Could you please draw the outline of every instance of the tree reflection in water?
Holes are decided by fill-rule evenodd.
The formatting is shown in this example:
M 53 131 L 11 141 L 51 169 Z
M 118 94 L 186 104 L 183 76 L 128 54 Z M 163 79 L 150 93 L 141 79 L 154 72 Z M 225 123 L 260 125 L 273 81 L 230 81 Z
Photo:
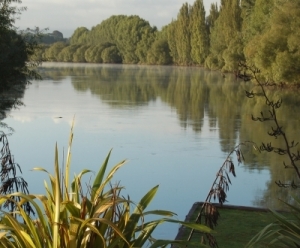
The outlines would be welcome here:
M 159 66 L 117 65 L 85 65 L 79 64 L 57 68 L 51 64 L 41 69 L 43 77 L 54 80 L 57 84 L 64 78 L 71 76 L 72 86 L 78 91 L 85 92 L 89 91 L 93 95 L 113 108 L 125 108 L 129 106 L 137 108 L 147 105 L 159 98 L 177 112 L 179 122 L 182 128 L 192 127 L 195 133 L 202 133 L 204 118 L 208 118 L 208 122 L 211 130 L 218 130 L 221 150 L 225 153 L 230 152 L 235 145 L 244 141 L 252 141 L 258 144 L 267 138 L 267 126 L 251 121 L 251 114 L 260 112 L 265 100 L 260 98 L 250 101 L 245 95 L 245 90 L 251 91 L 255 85 L 238 80 L 232 75 L 228 74 L 224 77 L 219 73 L 206 70 L 200 68 Z M 277 209 L 283 208 L 281 203 L 275 199 L 287 200 L 288 194 L 277 187 L 274 182 L 279 179 L 292 179 L 294 171 L 282 169 L 282 163 L 276 155 L 270 154 L 258 153 L 254 150 L 247 150 L 245 154 L 245 167 L 247 171 L 255 170 L 270 169 L 271 182 L 266 182 L 266 188 L 262 198 L 254 200 L 253 204 L 257 206 L 271 206 Z M 295 115 L 300 99 L 298 94 L 288 91 L 275 91 L 270 94 L 279 95 L 283 99 L 284 105 L 279 111 L 278 116 L 287 133 L 292 137 L 297 137 L 297 128 L 300 122 Z M 275 140 L 274 145 L 280 140 Z

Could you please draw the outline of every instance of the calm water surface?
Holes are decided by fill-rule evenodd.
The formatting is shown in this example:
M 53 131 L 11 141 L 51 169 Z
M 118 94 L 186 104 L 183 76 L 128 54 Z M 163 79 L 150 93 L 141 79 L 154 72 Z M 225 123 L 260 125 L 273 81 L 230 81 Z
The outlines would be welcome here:
M 154 186 L 159 185 L 159 191 L 149 209 L 166 209 L 178 213 L 178 220 L 183 220 L 194 202 L 205 200 L 218 170 L 233 147 L 242 141 L 249 140 L 260 142 L 266 130 L 262 125 L 251 122 L 251 114 L 260 112 L 260 102 L 248 100 L 244 95 L 244 90 L 251 87 L 229 75 L 223 78 L 221 74 L 197 68 L 165 67 L 126 65 L 98 65 L 45 63 L 41 69 L 44 81 L 34 81 L 26 90 L 23 101 L 26 105 L 10 112 L 10 116 L 3 121 L 15 129 L 14 134 L 9 138 L 11 149 L 16 161 L 21 165 L 24 178 L 28 181 L 31 193 L 44 193 L 43 184 L 46 174 L 39 172 L 32 172 L 31 168 L 41 166 L 52 172 L 54 157 L 54 148 L 56 141 L 59 147 L 61 162 L 66 152 L 70 125 L 75 115 L 75 123 L 72 162 L 72 173 L 78 173 L 85 168 L 97 171 L 110 149 L 113 148 L 109 167 L 124 159 L 128 159 L 127 164 L 119 170 L 113 180 L 114 184 L 120 182 L 125 188 L 123 195 L 128 196 L 134 201 L 139 201 L 144 194 Z M 232 179 L 232 185 L 228 193 L 228 204 L 250 206 L 264 206 L 279 207 L 273 197 L 281 193 L 273 186 L 278 175 L 283 175 L 281 163 L 278 159 L 259 154 L 250 147 L 245 150 L 246 163 L 236 168 L 237 177 Z M 178 229 L 177 225 L 164 224 L 157 232 L 156 238 L 175 238 Z M 299 126 L 297 118 L 292 119 L 287 110 L 279 117 L 284 121 L 290 117 L 288 127 L 291 131 Z M 86 177 L 88 181 L 91 175 Z

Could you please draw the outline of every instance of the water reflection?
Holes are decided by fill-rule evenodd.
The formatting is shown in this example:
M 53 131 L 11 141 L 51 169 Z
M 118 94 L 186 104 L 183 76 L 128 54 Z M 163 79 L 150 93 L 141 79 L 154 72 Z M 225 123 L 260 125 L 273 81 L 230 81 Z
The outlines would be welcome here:
M 216 118 L 220 126 L 224 126 L 225 130 L 221 135 L 224 151 L 229 151 L 237 137 L 236 133 L 239 125 L 239 106 L 235 103 L 243 98 L 242 94 L 244 87 L 237 83 L 232 76 L 228 75 L 225 79 L 220 75 L 216 73 L 200 69 L 188 68 L 133 66 L 129 66 L 115 65 L 117 66 L 91 67 L 64 68 L 58 73 L 61 75 L 75 75 L 72 78 L 72 83 L 75 89 L 81 91 L 88 91 L 97 96 L 108 104 L 119 108 L 129 105 L 137 106 L 146 105 L 151 101 L 159 98 L 176 110 L 182 127 L 192 126 L 196 132 L 200 132 L 203 124 L 203 119 L 206 112 L 208 116 L 213 129 L 216 127 Z M 51 68 L 47 68 L 42 71 L 46 78 L 58 79 L 56 69 Z M 232 141 L 232 144 L 228 143 L 228 139 Z M 232 123 L 227 125 L 230 119 Z
M 78 91 L 89 92 L 103 102 L 114 108 L 125 108 L 129 106 L 136 109 L 145 106 L 159 98 L 177 112 L 179 123 L 182 128 L 192 127 L 195 133 L 201 133 L 205 117 L 207 115 L 210 131 L 218 130 L 221 150 L 225 153 L 229 153 L 237 143 L 249 140 L 259 144 L 263 141 L 270 142 L 274 145 L 280 146 L 282 139 L 274 139 L 266 134 L 271 127 L 261 123 L 251 121 L 251 114 L 258 115 L 264 107 L 264 98 L 249 99 L 245 97 L 245 90 L 256 89 L 252 84 L 238 81 L 231 75 L 224 77 L 218 73 L 195 68 L 178 68 L 172 67 L 108 65 L 97 66 L 75 65 L 56 68 L 49 65 L 41 69 L 42 73 L 45 78 L 51 79 L 58 84 L 62 79 L 70 76 L 73 87 Z M 269 169 L 271 177 L 270 182 L 266 182 L 266 189 L 262 198 L 255 199 L 253 204 L 259 206 L 266 206 L 280 209 L 284 206 L 276 199 L 290 200 L 286 190 L 279 189 L 274 182 L 278 180 L 292 180 L 295 172 L 291 169 L 283 169 L 283 157 L 273 154 L 259 153 L 254 150 L 245 150 L 246 166 L 247 171 Z M 291 140 L 298 135 L 299 120 L 296 114 L 300 99 L 298 93 L 287 91 L 269 91 L 270 96 L 276 98 L 281 97 L 284 103 L 278 114 L 280 123 L 285 129 Z
M 7 114 L 11 109 L 16 108 L 24 104 L 22 102 L 20 99 L 22 99 L 24 95 L 24 92 L 26 88 L 26 87 L 25 83 L 24 85 L 22 84 L 23 85 L 19 85 L 9 88 L 11 89 L 0 89 L 0 127 L 6 130 L 8 130 L 13 127 L 11 127 L 7 126 L 5 122 L 1 121 L 7 116 Z

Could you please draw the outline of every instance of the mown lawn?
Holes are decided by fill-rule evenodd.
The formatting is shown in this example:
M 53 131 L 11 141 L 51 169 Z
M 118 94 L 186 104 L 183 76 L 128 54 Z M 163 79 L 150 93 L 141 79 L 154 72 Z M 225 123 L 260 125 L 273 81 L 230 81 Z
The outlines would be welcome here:
M 220 215 L 217 227 L 215 228 L 215 232 L 214 236 L 216 237 L 218 244 L 219 248 L 241 248 L 245 246 L 253 236 L 257 233 L 264 227 L 275 220 L 273 216 L 270 212 L 261 210 L 253 211 L 255 210 L 248 210 L 236 208 L 226 208 L 226 206 L 222 208 L 218 208 Z M 199 247 L 199 243 L 201 239 L 200 233 L 195 232 L 192 239 L 193 244 L 192 244 L 187 247 Z M 190 213 L 190 220 L 195 220 L 197 215 L 199 212 L 201 205 L 197 204 L 196 210 Z M 183 228 L 182 235 L 180 239 L 186 240 L 190 233 L 191 229 L 187 228 Z

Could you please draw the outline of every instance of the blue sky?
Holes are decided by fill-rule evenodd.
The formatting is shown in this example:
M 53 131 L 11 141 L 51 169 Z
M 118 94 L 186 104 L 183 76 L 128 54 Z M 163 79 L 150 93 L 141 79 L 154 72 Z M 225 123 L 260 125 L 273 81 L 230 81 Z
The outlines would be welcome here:
M 27 6 L 27 11 L 23 12 L 16 24 L 16 26 L 22 29 L 38 27 L 42 29 L 49 28 L 49 31 L 58 30 L 64 34 L 64 37 L 70 37 L 76 28 L 83 26 L 90 29 L 103 21 L 113 15 L 118 15 L 122 14 L 127 15 L 138 15 L 142 18 L 150 22 L 150 25 L 156 26 L 160 29 L 161 27 L 170 23 L 172 19 L 175 19 L 181 6 L 186 2 L 192 5 L 195 0 L 189 0 L 185 1 L 181 0 L 23 0 L 22 6 Z M 219 3 L 221 0 L 203 0 L 207 12 L 208 14 L 211 3 Z

